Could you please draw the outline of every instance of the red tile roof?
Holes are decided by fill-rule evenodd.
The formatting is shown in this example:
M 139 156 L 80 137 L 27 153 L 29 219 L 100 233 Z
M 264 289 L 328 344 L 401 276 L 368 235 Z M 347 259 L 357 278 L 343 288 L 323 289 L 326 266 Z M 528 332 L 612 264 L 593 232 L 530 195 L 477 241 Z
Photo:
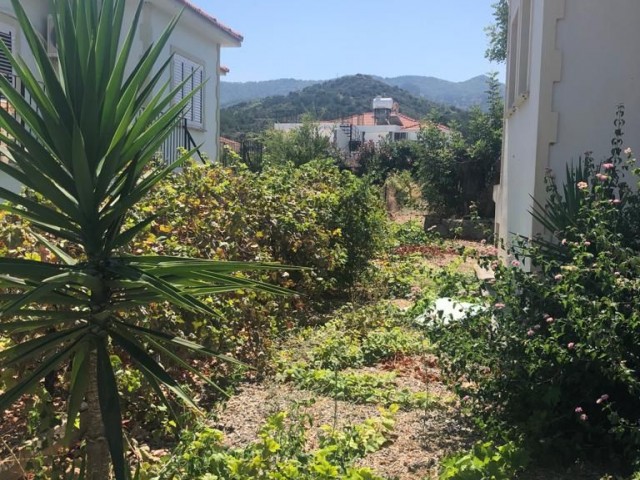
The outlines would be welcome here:
M 357 126 L 374 126 L 375 124 L 374 112 L 367 112 L 362 114 L 358 114 L 343 118 L 330 121 L 336 123 L 349 124 Z M 402 130 L 407 131 L 420 131 L 421 126 L 430 122 L 422 122 L 401 113 L 394 113 L 391 115 L 398 118 Z M 445 133 L 450 133 L 450 128 L 439 124 L 435 126 L 441 131 Z
M 239 42 L 243 41 L 243 36 L 229 27 L 225 25 L 220 22 L 214 17 L 188 0 L 176 0 L 187 8 L 191 10 L 202 17 L 210 23 L 222 30 Z
M 241 149 L 241 145 L 239 142 L 220 136 L 222 137 L 219 137 L 221 145 L 223 146 L 227 146 L 228 147 L 234 151 L 239 153 Z

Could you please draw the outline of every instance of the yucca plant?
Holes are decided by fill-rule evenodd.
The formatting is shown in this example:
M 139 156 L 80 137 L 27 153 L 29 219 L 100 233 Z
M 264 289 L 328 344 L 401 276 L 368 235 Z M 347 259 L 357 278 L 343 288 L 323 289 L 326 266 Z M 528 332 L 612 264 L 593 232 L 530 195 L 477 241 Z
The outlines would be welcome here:
M 58 259 L 57 263 L 24 259 L 0 258 L 0 334 L 27 333 L 26 340 L 0 352 L 0 370 L 23 364 L 32 368 L 13 386 L 0 395 L 0 412 L 29 391 L 48 373 L 66 364 L 71 365 L 67 425 L 72 429 L 82 402 L 86 402 L 87 479 L 107 479 L 112 469 L 117 480 L 127 478 L 118 390 L 110 357 L 112 351 L 126 354 L 162 400 L 169 391 L 194 408 L 193 401 L 153 357 L 163 353 L 190 369 L 174 352 L 173 346 L 213 355 L 209 350 L 170 333 L 153 330 L 122 317 L 119 313 L 150 302 L 168 302 L 182 309 L 216 316 L 216 312 L 200 297 L 241 289 L 257 289 L 273 293 L 285 293 L 279 288 L 238 276 L 233 272 L 278 268 L 274 265 L 159 256 L 131 256 L 124 253 L 128 243 L 154 221 L 154 215 L 125 228 L 128 211 L 158 183 L 190 157 L 190 151 L 172 165 L 159 167 L 152 160 L 195 92 L 176 102 L 175 97 L 182 85 L 172 90 L 164 80 L 171 58 L 156 65 L 178 19 L 174 19 L 137 63 L 130 57 L 143 2 L 139 3 L 128 32 L 124 30 L 125 0 L 52 0 L 51 5 L 57 39 L 59 62 L 55 67 L 19 0 L 11 0 L 15 13 L 38 70 L 32 71 L 0 41 L 0 46 L 29 95 L 28 102 L 4 76 L 0 76 L 0 91 L 14 111 L 0 110 L 0 141 L 9 163 L 0 162 L 0 169 L 24 185 L 32 193 L 21 197 L 0 186 L 0 196 L 7 200 L 0 208 L 28 220 L 34 229 L 40 230 L 39 238 Z

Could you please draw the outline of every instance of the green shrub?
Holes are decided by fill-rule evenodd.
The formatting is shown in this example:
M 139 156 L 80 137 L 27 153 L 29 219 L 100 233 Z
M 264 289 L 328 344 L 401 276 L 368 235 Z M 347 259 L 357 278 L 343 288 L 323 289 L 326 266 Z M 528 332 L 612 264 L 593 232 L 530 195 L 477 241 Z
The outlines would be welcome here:
M 419 145 L 415 142 L 408 141 L 390 142 L 385 142 L 378 144 L 370 141 L 363 144 L 355 154 L 356 174 L 363 176 L 368 176 L 374 182 L 382 186 L 392 174 L 407 171 L 411 171 L 416 160 L 421 153 Z
M 322 134 L 318 126 L 309 115 L 302 118 L 302 125 L 296 129 L 287 132 L 273 129 L 267 131 L 261 136 L 264 143 L 265 159 L 265 163 L 273 165 L 277 165 L 290 163 L 299 166 L 318 159 L 330 158 L 332 155 L 330 138 Z
M 311 306 L 327 297 L 344 295 L 368 267 L 368 263 L 382 246 L 386 235 L 386 220 L 376 191 L 364 181 L 345 171 L 341 171 L 329 161 L 312 161 L 300 167 L 287 164 L 267 168 L 259 175 L 241 166 L 230 169 L 215 165 L 186 167 L 180 174 L 159 185 L 139 207 L 138 213 L 158 212 L 159 216 L 147 231 L 137 237 L 133 251 L 144 252 L 151 251 L 174 255 L 190 255 L 227 260 L 262 260 L 309 267 L 309 270 L 263 274 L 261 278 L 295 290 L 303 295 L 297 298 L 274 298 L 249 292 L 222 295 L 211 301 L 225 322 L 193 316 L 185 318 L 159 308 L 161 322 L 173 321 L 180 329 L 222 352 L 231 353 L 252 364 L 265 361 L 274 333 L 292 325 L 294 311 Z
M 625 219 L 637 215 L 638 194 L 621 185 L 621 170 L 637 176 L 639 171 L 630 151 L 626 160 L 622 157 L 622 145 L 614 139 L 612 157 L 600 164 L 589 161 L 582 163 L 584 178 L 575 185 L 565 185 L 564 192 L 576 189 L 572 207 L 577 215 L 555 232 L 561 240 L 556 244 L 547 240 L 522 241 L 516 251 L 518 257 L 509 265 L 496 265 L 495 298 L 488 314 L 475 316 L 449 326 L 439 325 L 430 332 L 443 358 L 442 365 L 449 378 L 458 381 L 458 390 L 478 419 L 495 435 L 509 433 L 521 435 L 533 451 L 544 451 L 568 459 L 587 455 L 605 460 L 620 459 L 627 465 L 637 460 L 640 449 L 640 379 L 637 374 L 640 355 L 640 255 L 635 245 L 639 230 L 633 231 Z M 519 268 L 522 261 L 535 267 L 530 274 Z M 570 183 L 580 176 L 574 171 L 568 176 Z M 547 206 L 558 206 L 559 198 L 552 198 Z
M 521 448 L 512 442 L 497 446 L 492 442 L 478 442 L 470 452 L 449 456 L 441 461 L 441 467 L 440 480 L 511 480 L 515 477 L 516 473 L 526 467 L 529 462 L 528 454 Z
M 142 479 L 165 480 L 171 479 L 183 480 L 200 478 L 210 480 L 277 480 L 291 479 L 312 480 L 384 480 L 369 469 L 351 466 L 354 461 L 380 449 L 387 441 L 394 426 L 394 415 L 397 409 L 393 407 L 388 410 L 381 410 L 380 417 L 367 419 L 363 423 L 336 430 L 324 425 L 319 436 L 319 449 L 310 452 L 305 449 L 307 428 L 311 426 L 311 418 L 294 408 L 291 413 L 280 412 L 269 417 L 259 433 L 256 441 L 244 447 L 233 449 L 223 446 L 223 432 L 204 426 L 196 430 L 184 432 L 180 442 L 171 458 L 163 465 L 146 465 Z
M 404 223 L 393 223 L 391 226 L 391 234 L 392 244 L 394 247 L 420 245 L 427 245 L 437 243 L 436 239 L 433 236 L 426 232 L 422 223 L 416 220 L 412 220 Z

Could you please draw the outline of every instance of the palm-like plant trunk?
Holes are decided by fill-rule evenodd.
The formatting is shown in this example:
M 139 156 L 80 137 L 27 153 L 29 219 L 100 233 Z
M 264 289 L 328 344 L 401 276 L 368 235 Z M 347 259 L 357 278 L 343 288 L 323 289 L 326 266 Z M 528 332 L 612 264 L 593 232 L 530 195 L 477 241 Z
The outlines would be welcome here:
M 97 357 L 95 351 L 90 354 L 89 361 L 89 380 L 85 396 L 87 407 L 80 419 L 84 424 L 81 429 L 85 432 L 86 438 L 87 471 L 86 476 L 86 480 L 109 480 L 110 476 L 110 453 L 102 418 L 98 394 L 97 369 Z

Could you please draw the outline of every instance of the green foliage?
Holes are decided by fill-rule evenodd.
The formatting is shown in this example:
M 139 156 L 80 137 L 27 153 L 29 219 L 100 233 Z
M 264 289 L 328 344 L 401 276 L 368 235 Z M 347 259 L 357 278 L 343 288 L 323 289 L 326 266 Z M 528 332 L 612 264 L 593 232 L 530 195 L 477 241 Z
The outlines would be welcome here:
M 524 469 L 529 464 L 529 457 L 525 451 L 512 442 L 497 446 L 492 442 L 478 442 L 470 452 L 453 455 L 441 460 L 441 467 L 440 480 L 512 480 L 518 472 Z
M 69 438 L 84 399 L 89 407 L 84 417 L 99 427 L 87 431 L 87 461 L 97 479 L 109 476 L 109 453 L 116 480 L 124 480 L 126 476 L 120 397 L 112 357 L 114 350 L 124 353 L 140 372 L 161 401 L 171 408 L 165 393 L 170 393 L 195 410 L 198 406 L 157 360 L 159 354 L 179 362 L 178 350 L 216 357 L 220 353 L 162 329 L 149 329 L 137 319 L 124 314 L 143 305 L 166 302 L 182 310 L 216 318 L 217 313 L 203 297 L 241 288 L 266 293 L 287 293 L 285 289 L 235 276 L 233 272 L 278 269 L 273 265 L 148 255 L 132 256 L 124 253 L 133 238 L 155 221 L 156 211 L 148 211 L 134 220 L 129 215 L 136 204 L 192 154 L 187 152 L 171 166 L 156 163 L 156 153 L 182 116 L 196 90 L 175 102 L 176 95 L 185 85 L 170 86 L 165 74 L 171 59 L 157 66 L 178 18 L 172 20 L 142 57 L 133 59 L 131 54 L 144 2 L 134 11 L 129 32 L 124 30 L 126 0 L 91 2 L 80 0 L 52 0 L 51 9 L 59 59 L 54 66 L 39 33 L 29 19 L 20 0 L 11 1 L 26 47 L 31 51 L 36 68 L 30 68 L 0 41 L 0 48 L 20 80 L 20 89 L 0 75 L 0 94 L 12 107 L 0 109 L 0 139 L 7 162 L 0 162 L 0 169 L 31 192 L 23 197 L 1 187 L 2 209 L 29 222 L 42 249 L 39 258 L 14 256 L 0 258 L 2 297 L 0 331 L 5 334 L 25 333 L 11 346 L 0 351 L 0 371 L 27 364 L 32 367 L 0 393 L 0 412 L 34 389 L 46 374 L 69 365 L 67 412 Z M 212 386 L 211 381 L 185 363 L 186 368 Z
M 431 101 L 464 109 L 480 104 L 484 105 L 484 94 L 486 78 L 483 74 L 463 82 L 453 82 L 432 77 L 424 76 L 405 75 L 397 77 L 381 78 L 382 81 L 390 85 L 398 87 L 417 97 L 423 97 Z M 323 83 L 322 81 L 286 79 L 249 82 L 221 82 L 221 106 L 225 108 L 243 102 L 250 102 L 272 96 L 284 96 L 292 92 L 301 90 L 311 85 Z
M 582 456 L 609 461 L 614 458 L 628 466 L 638 459 L 640 444 L 640 382 L 637 375 L 640 339 L 640 265 L 637 244 L 638 232 L 627 219 L 637 217 L 638 193 L 627 188 L 621 181 L 637 181 L 640 172 L 630 150 L 622 151 L 620 126 L 618 122 L 611 157 L 599 165 L 588 159 L 568 175 L 568 182 L 579 182 L 575 185 L 565 184 L 562 189 L 551 188 L 548 203 L 536 213 L 543 221 L 559 225 L 554 231 L 561 241 L 555 244 L 543 239 L 521 242 L 511 266 L 495 265 L 494 304 L 488 312 L 449 326 L 437 326 L 431 333 L 443 358 L 442 364 L 450 379 L 457 381 L 460 394 L 468 397 L 468 406 L 493 436 L 508 433 L 524 437 L 528 447 L 537 452 L 543 451 L 567 460 Z M 558 205 L 576 212 L 576 217 L 570 218 L 550 209 Z M 535 267 L 531 273 L 519 269 L 520 261 Z M 570 193 L 563 200 L 553 196 L 561 191 Z
M 299 166 L 315 160 L 327 158 L 331 156 L 331 149 L 330 138 L 322 134 L 317 124 L 314 123 L 313 118 L 307 115 L 303 117 L 301 127 L 288 132 L 272 129 L 266 131 L 263 135 L 263 140 L 265 152 L 265 161 L 273 165 L 289 163 Z
M 419 143 L 422 148 L 422 154 L 419 158 L 416 167 L 416 176 L 422 187 L 423 199 L 427 202 L 430 212 L 443 215 L 452 215 L 457 213 L 464 212 L 464 202 L 462 198 L 463 193 L 457 164 L 466 160 L 466 147 L 463 136 L 458 132 L 445 133 L 434 126 L 428 126 L 421 131 L 419 137 Z
M 393 407 L 388 410 L 381 410 L 380 417 L 367 419 L 364 423 L 335 430 L 327 426 L 321 427 L 322 432 L 319 436 L 319 449 L 310 452 L 305 449 L 307 431 L 311 419 L 296 408 L 290 413 L 281 412 L 271 416 L 260 430 L 257 441 L 241 448 L 232 449 L 224 446 L 222 432 L 205 426 L 193 431 L 185 432 L 172 457 L 160 468 L 149 465 L 151 471 L 142 476 L 142 480 L 188 479 L 199 478 L 211 480 L 282 480 L 286 479 L 331 480 L 383 480 L 369 469 L 352 466 L 353 462 L 369 453 L 379 450 L 387 441 L 394 426 L 394 415 L 397 409 Z
M 486 32 L 489 40 L 489 45 L 486 51 L 485 56 L 488 60 L 500 63 L 506 62 L 507 57 L 509 17 L 509 5 L 507 0 L 499 0 L 491 6 L 494 10 L 493 14 L 495 23 L 486 28 Z
M 472 204 L 476 205 L 481 217 L 491 217 L 493 213 L 492 189 L 497 177 L 502 145 L 502 130 L 503 102 L 497 77 L 494 73 L 489 79 L 487 85 L 489 109 L 485 112 L 477 108 L 471 110 L 469 122 L 466 126 L 464 134 L 454 131 L 446 133 L 433 126 L 423 129 L 419 137 L 422 153 L 417 160 L 415 170 L 416 177 L 422 185 L 423 195 L 433 213 L 444 215 L 466 215 L 470 213 Z
M 389 406 L 395 404 L 406 409 L 422 408 L 442 405 L 442 399 L 433 396 L 425 392 L 413 392 L 407 388 L 399 388 L 395 382 L 395 377 L 393 373 L 384 374 L 364 373 L 323 369 L 311 369 L 303 364 L 294 364 L 279 374 L 282 380 L 294 383 L 297 387 L 319 393 L 335 399 L 361 404 L 369 404 Z
M 379 95 L 391 97 L 401 105 L 402 112 L 413 118 L 422 118 L 439 105 L 417 96 L 412 95 L 403 89 L 389 85 L 368 75 L 347 76 L 310 86 L 299 92 L 292 92 L 285 96 L 273 96 L 256 101 L 246 102 L 221 110 L 221 135 L 233 138 L 242 133 L 256 133 L 272 128 L 275 122 L 297 122 L 300 115 L 309 114 L 319 120 L 333 120 L 365 112 L 371 111 L 372 99 Z M 450 107 L 442 107 L 444 117 L 449 121 L 466 116 L 464 112 Z
M 134 249 L 159 251 L 176 255 L 197 255 L 228 260 L 262 260 L 309 267 L 311 271 L 291 271 L 280 277 L 282 284 L 318 299 L 323 294 L 336 294 L 348 288 L 368 267 L 369 262 L 384 245 L 386 234 L 386 218 L 376 189 L 347 171 L 341 171 L 329 160 L 315 160 L 299 167 L 289 163 L 267 167 L 262 173 L 254 174 L 241 166 L 231 169 L 214 166 L 187 166 L 182 173 L 159 185 L 137 209 L 134 217 L 142 216 L 147 212 L 163 211 L 147 232 L 137 238 Z
M 334 318 L 329 322 L 319 327 L 303 329 L 299 334 L 289 339 L 280 353 L 278 361 L 282 369 L 294 364 L 323 369 L 340 370 L 351 367 L 369 366 L 391 358 L 422 353 L 425 348 L 422 333 L 408 326 L 404 315 L 396 308 L 382 302 L 353 310 L 348 306 L 334 313 Z
M 438 403 L 424 392 L 413 392 L 406 388 L 397 388 L 394 373 L 381 374 L 356 372 L 346 369 L 373 365 L 386 360 L 424 353 L 426 347 L 421 333 L 406 326 L 398 314 L 381 306 L 373 306 L 362 310 L 341 315 L 319 328 L 304 331 L 289 342 L 278 358 L 280 380 L 291 382 L 301 388 L 317 392 L 336 399 L 359 403 L 391 405 L 396 403 L 405 409 Z
M 355 154 L 354 162 L 357 166 L 356 173 L 361 176 L 365 175 L 369 177 L 374 183 L 383 185 L 391 174 L 395 172 L 410 171 L 421 152 L 417 143 L 410 141 L 386 142 L 378 144 L 370 141 L 363 144 Z

